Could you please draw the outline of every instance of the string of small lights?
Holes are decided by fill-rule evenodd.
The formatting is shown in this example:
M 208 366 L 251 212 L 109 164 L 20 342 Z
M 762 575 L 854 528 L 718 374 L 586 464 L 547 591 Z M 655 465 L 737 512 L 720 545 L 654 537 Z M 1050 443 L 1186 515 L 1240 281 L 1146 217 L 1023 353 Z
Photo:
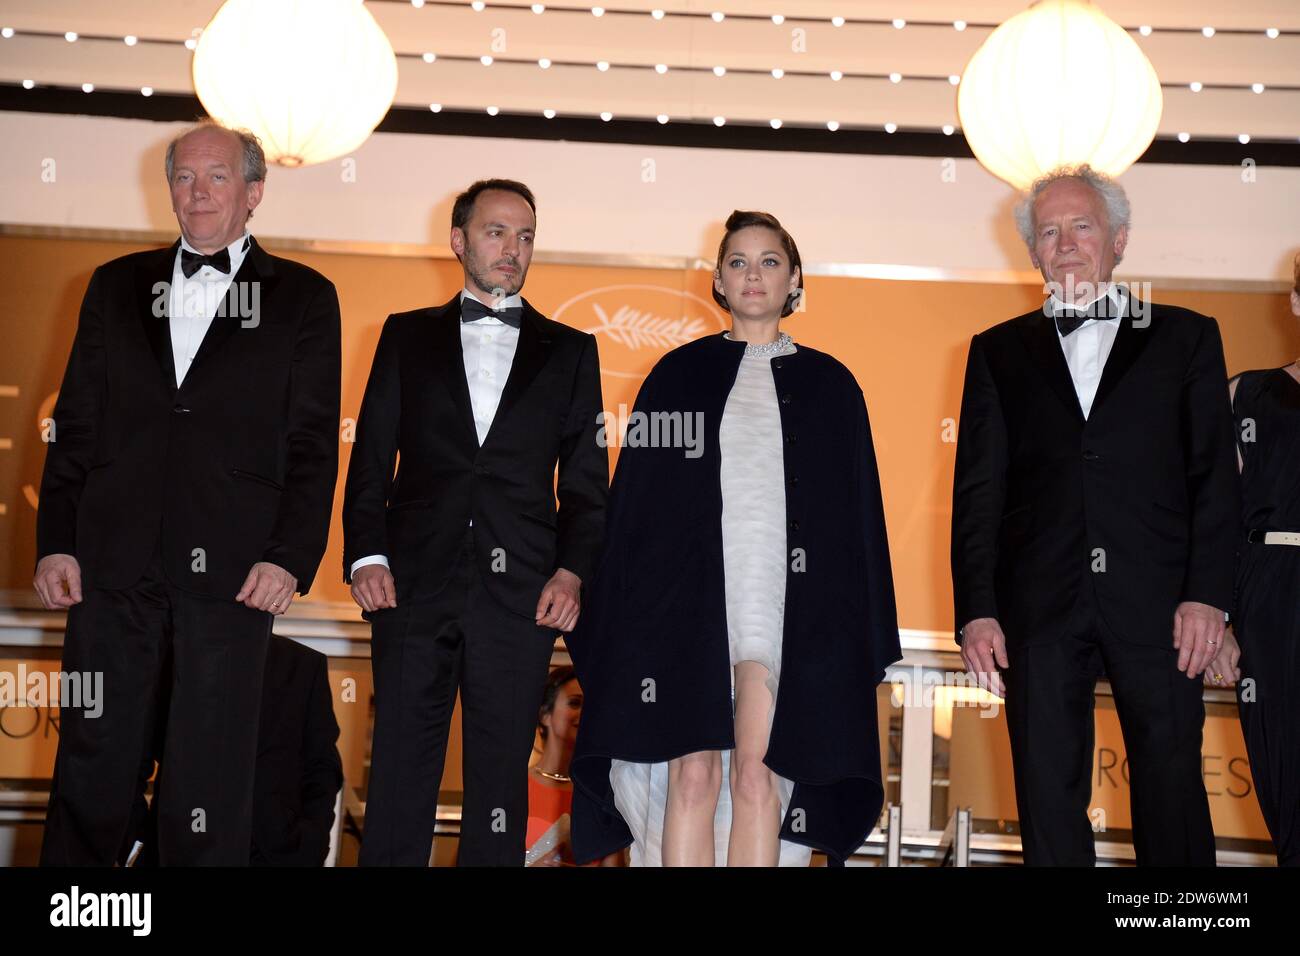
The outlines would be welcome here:
M 969 28 L 993 30 L 1000 23 L 928 19 L 910 20 L 902 18 L 788 15 L 746 12 L 730 13 L 723 10 L 706 11 L 692 10 L 641 9 L 563 4 L 532 3 L 527 5 L 457 0 L 368 0 L 372 4 L 383 3 L 421 8 L 467 8 L 482 14 L 490 9 L 500 12 L 517 12 L 527 10 L 538 16 L 547 13 L 580 14 L 601 17 L 649 17 L 657 22 L 671 19 L 725 21 L 769 21 L 775 25 L 792 24 L 828 24 L 837 28 L 848 26 L 891 26 L 899 31 L 908 27 L 942 28 L 963 31 Z M 1199 33 L 1208 38 L 1218 35 L 1264 35 L 1270 39 L 1288 35 L 1300 35 L 1300 31 L 1283 30 L 1279 28 L 1231 28 L 1142 25 L 1124 28 L 1145 37 L 1157 33 L 1180 34 Z
M 599 72 L 652 70 L 658 75 L 674 73 L 746 76 L 769 76 L 776 81 L 786 78 L 823 78 L 837 83 L 846 80 L 939 83 L 958 86 L 961 75 L 907 74 L 870 71 L 737 67 L 660 63 L 655 64 L 520 58 L 447 54 L 395 52 L 398 61 L 421 61 L 426 64 L 479 62 L 484 68 L 496 65 L 534 65 L 540 69 L 594 69 Z M 694 11 L 654 10 L 647 14 L 656 22 L 670 17 L 691 19 L 769 21 L 775 25 L 829 23 L 836 27 L 864 25 L 874 26 L 889 25 L 901 31 L 909 26 L 954 29 L 993 29 L 999 24 L 950 21 L 796 16 Z M 532 14 L 557 13 L 646 17 L 645 10 L 532 3 L 529 7 L 505 4 L 451 2 L 446 0 L 368 0 L 416 7 L 470 8 L 474 12 L 531 10 Z M 8 40 L 18 36 L 62 38 L 67 42 L 121 42 L 131 47 L 143 44 L 173 45 L 179 43 L 193 51 L 203 28 L 195 28 L 186 40 L 125 35 L 79 34 L 75 32 L 20 31 L 5 26 L 0 29 L 0 39 Z M 1263 35 L 1270 39 L 1300 35 L 1300 31 L 1268 29 L 1163 27 L 1144 25 L 1127 29 L 1145 37 L 1157 33 L 1199 33 L 1207 39 L 1222 34 Z M 1161 83 L 1165 90 L 1186 89 L 1195 94 L 1206 90 L 1251 92 L 1259 96 L 1269 91 L 1300 92 L 1300 86 L 1286 84 L 1242 83 L 1210 83 L 1195 81 Z M 852 126 L 859 129 L 881 129 L 892 134 L 901 128 L 893 122 Z M 766 125 L 777 131 L 788 124 L 782 118 L 771 118 Z M 539 112 L 546 119 L 555 119 L 560 112 L 546 107 Z M 833 132 L 843 125 L 834 119 L 825 121 L 825 128 Z M 726 116 L 713 116 L 712 123 L 719 128 L 729 122 Z M 956 127 L 947 123 L 938 128 L 944 135 L 953 135 Z M 615 114 L 606 110 L 594 115 L 609 123 Z M 674 118 L 662 112 L 653 118 L 664 125 Z M 491 105 L 483 108 L 490 117 L 498 115 L 501 108 Z M 29 91 L 40 84 L 25 78 L 20 85 Z M 87 82 L 80 86 L 84 93 L 94 93 L 97 85 Z M 137 92 L 146 97 L 154 95 L 154 87 L 144 86 Z M 1191 141 L 1191 134 L 1179 131 L 1176 138 L 1183 143 Z M 1244 145 L 1252 140 L 1249 133 L 1240 133 L 1236 139 Z M 807 129 L 819 125 L 803 122 L 789 124 Z M 443 104 L 429 103 L 430 111 L 440 112 Z M 699 122 L 699 117 L 678 117 L 686 122 Z M 762 121 L 750 120 L 746 125 L 760 125 Z

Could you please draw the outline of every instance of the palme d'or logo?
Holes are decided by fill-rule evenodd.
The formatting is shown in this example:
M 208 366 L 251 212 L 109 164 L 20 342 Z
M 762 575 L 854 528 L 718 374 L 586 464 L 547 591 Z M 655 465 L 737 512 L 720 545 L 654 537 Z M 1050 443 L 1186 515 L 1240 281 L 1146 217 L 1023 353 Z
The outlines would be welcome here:
M 618 284 L 590 289 L 568 299 L 555 310 L 552 319 L 597 336 L 603 374 L 628 379 L 641 380 L 664 353 L 699 338 L 728 328 L 729 324 L 712 301 L 680 288 L 647 284 Z

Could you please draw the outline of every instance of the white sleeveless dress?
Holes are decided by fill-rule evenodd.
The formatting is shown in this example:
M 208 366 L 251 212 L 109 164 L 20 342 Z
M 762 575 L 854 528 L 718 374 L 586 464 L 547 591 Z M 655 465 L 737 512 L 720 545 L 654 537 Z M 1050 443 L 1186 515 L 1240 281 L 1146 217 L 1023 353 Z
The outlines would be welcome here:
M 734 711 L 734 666 L 738 661 L 756 660 L 767 668 L 774 709 L 780 674 L 787 556 L 783 438 L 771 358 L 796 352 L 794 343 L 784 340 L 783 346 L 767 353 L 745 353 L 726 403 L 720 427 L 723 556 Z M 616 806 L 634 835 L 631 857 L 632 866 L 661 866 L 664 815 L 668 788 L 668 765 L 612 760 L 610 775 Z M 732 811 L 729 784 L 730 751 L 722 752 L 722 780 L 714 822 L 715 866 L 726 865 Z M 781 866 L 808 866 L 812 851 L 809 847 L 781 840 L 779 862 Z M 789 804 L 793 782 L 777 776 L 782 820 Z

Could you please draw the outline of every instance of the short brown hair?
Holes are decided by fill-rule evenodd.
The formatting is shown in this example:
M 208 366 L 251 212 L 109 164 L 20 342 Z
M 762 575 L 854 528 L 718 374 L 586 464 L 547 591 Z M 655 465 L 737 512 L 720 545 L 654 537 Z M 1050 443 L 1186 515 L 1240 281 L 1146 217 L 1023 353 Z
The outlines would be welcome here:
M 783 318 L 793 313 L 797 297 L 801 296 L 804 288 L 804 278 L 801 259 L 796 245 L 792 237 L 775 216 L 765 212 L 734 210 L 725 222 L 725 232 L 719 247 L 716 268 L 717 274 L 721 274 L 728 243 L 737 231 L 756 226 L 769 229 L 777 233 L 782 247 L 790 262 L 792 269 L 799 268 L 798 292 L 789 294 L 782 311 Z M 730 312 L 730 306 L 714 284 L 711 288 L 713 298 L 725 311 Z
M 1293 272 L 1293 290 L 1295 294 L 1300 295 L 1300 253 L 1297 253 L 1294 261 Z
M 506 179 L 486 179 L 477 181 L 456 197 L 453 207 L 451 226 L 464 230 L 472 214 L 475 203 L 480 194 L 489 190 L 500 190 L 514 193 L 522 197 L 536 216 L 536 208 L 534 195 L 526 185 L 517 181 Z

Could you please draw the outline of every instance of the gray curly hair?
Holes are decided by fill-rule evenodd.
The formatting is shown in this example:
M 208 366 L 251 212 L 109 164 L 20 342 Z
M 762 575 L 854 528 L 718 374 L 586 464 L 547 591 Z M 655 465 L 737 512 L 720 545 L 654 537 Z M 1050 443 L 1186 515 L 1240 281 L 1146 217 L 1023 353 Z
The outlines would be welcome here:
M 1123 187 L 1113 178 L 1094 169 L 1086 163 L 1079 165 L 1065 165 L 1055 168 L 1034 181 L 1017 204 L 1014 213 L 1018 232 L 1030 250 L 1034 249 L 1036 232 L 1034 214 L 1035 201 L 1047 187 L 1058 181 L 1072 179 L 1082 182 L 1094 190 L 1102 201 L 1105 208 L 1109 233 L 1112 237 L 1120 228 L 1128 228 L 1131 224 L 1131 207 Z M 1116 264 L 1120 261 L 1121 256 L 1116 256 Z

